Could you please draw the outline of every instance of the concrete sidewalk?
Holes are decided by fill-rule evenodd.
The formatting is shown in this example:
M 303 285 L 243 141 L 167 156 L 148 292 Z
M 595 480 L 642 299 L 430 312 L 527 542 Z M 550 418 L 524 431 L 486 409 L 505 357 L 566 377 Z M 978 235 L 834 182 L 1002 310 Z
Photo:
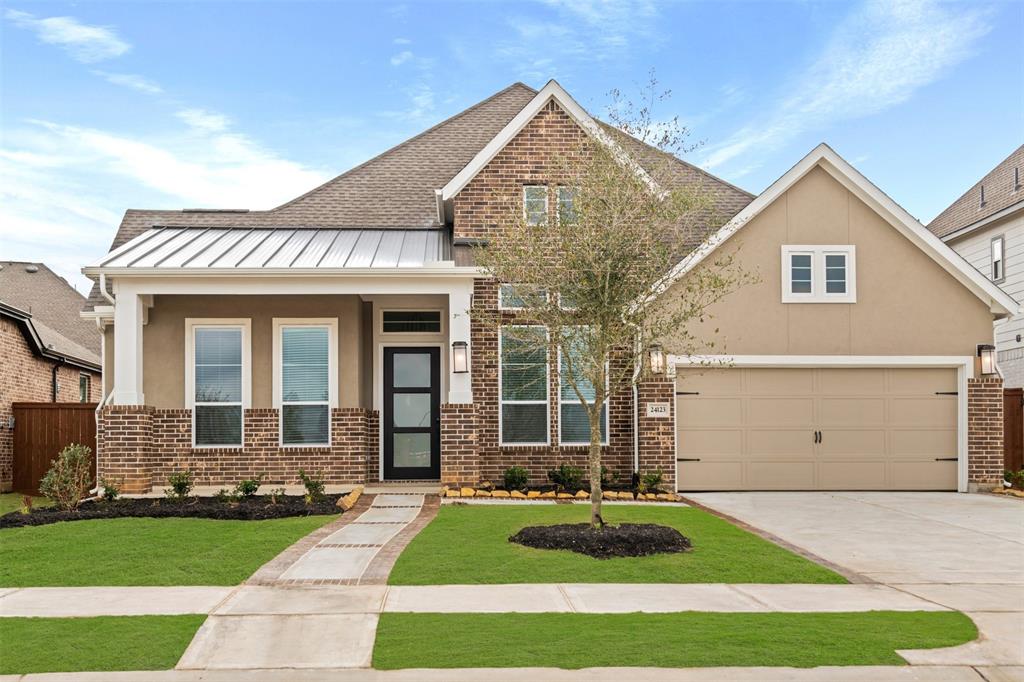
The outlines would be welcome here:
M 0 682 L 247 682 L 254 679 L 263 682 L 449 682 L 453 680 L 482 680 L 495 681 L 542 680 L 546 682 L 662 682 L 669 680 L 676 682 L 860 682 L 867 679 L 876 682 L 1021 682 L 1024 678 L 1024 668 L 996 668 L 956 666 L 911 666 L 899 667 L 866 666 L 862 667 L 824 667 L 805 669 L 777 667 L 715 668 L 593 668 L 574 670 L 543 668 L 413 669 L 390 671 L 366 669 L 338 669 L 280 670 L 252 669 L 197 671 L 176 670 L 170 671 L 72 673 L 35 674 L 22 676 L 0 676 Z
M 335 585 L 208 587 L 143 587 L 21 588 L 0 595 L 0 617 L 85 617 L 107 615 L 170 615 L 192 613 L 232 616 L 375 614 L 384 612 L 465 613 L 525 613 L 558 612 L 604 613 L 704 611 L 721 612 L 852 612 L 877 610 L 910 611 L 948 610 L 935 602 L 883 585 L 865 584 L 836 585 L 766 584 L 515 584 L 511 585 L 443 585 L 431 586 Z

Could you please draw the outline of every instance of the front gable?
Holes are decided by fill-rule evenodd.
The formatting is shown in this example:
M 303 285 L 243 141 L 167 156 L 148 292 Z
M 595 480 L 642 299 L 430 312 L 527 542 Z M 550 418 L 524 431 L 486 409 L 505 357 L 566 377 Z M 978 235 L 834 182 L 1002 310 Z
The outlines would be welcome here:
M 909 238 L 875 207 L 871 206 L 824 164 L 814 164 L 728 233 L 711 250 L 732 256 L 740 269 L 757 275 L 758 281 L 731 294 L 712 308 L 712 317 L 697 333 L 718 341 L 714 353 L 740 355 L 974 355 L 978 344 L 991 343 L 993 313 L 1015 302 L 997 289 L 983 297 L 961 280 L 970 274 L 950 271 L 956 263 L 945 263 Z M 787 282 L 783 246 L 845 245 L 854 247 L 855 303 L 783 302 Z M 690 267 L 706 267 L 699 260 Z

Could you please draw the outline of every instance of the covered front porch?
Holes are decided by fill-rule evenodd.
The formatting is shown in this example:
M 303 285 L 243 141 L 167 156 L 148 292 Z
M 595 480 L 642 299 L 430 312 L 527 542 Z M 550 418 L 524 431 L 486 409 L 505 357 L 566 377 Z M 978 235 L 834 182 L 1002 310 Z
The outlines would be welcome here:
M 264 474 L 266 484 L 295 484 L 299 470 L 322 474 L 327 485 L 390 481 L 461 481 L 475 437 L 470 361 L 470 310 L 475 268 L 455 268 L 444 233 L 433 230 L 286 230 L 208 230 L 157 227 L 125 245 L 85 272 L 97 275 L 109 304 L 95 313 L 104 324 L 104 402 L 100 410 L 98 461 L 100 475 L 122 484 L 125 492 L 142 493 L 166 486 L 168 474 L 190 468 L 198 485 L 227 486 Z M 252 258 L 269 240 L 277 242 L 274 251 Z

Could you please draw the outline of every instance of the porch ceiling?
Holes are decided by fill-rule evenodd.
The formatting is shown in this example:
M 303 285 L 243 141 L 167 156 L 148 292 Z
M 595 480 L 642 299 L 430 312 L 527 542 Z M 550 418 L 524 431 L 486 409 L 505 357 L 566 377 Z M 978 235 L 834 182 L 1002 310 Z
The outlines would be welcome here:
M 192 228 L 165 226 L 150 229 L 110 253 L 92 267 L 137 270 L 166 269 L 224 270 L 281 269 L 326 270 L 347 269 L 381 269 L 431 267 L 452 265 L 450 241 L 446 230 L 423 229 L 217 228 Z

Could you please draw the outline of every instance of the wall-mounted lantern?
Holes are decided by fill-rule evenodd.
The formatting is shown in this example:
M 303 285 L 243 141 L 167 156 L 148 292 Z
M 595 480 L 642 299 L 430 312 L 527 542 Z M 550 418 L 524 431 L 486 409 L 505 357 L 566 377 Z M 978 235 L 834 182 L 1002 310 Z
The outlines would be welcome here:
M 977 347 L 977 355 L 980 360 L 980 373 L 984 375 L 996 374 L 996 361 L 995 346 L 988 344 L 979 344 Z
M 650 361 L 650 366 L 652 374 L 659 376 L 665 373 L 665 359 L 662 347 L 658 344 L 654 344 L 649 347 Z
M 454 341 L 452 344 L 452 373 L 467 373 L 469 370 L 468 344 L 464 341 Z

